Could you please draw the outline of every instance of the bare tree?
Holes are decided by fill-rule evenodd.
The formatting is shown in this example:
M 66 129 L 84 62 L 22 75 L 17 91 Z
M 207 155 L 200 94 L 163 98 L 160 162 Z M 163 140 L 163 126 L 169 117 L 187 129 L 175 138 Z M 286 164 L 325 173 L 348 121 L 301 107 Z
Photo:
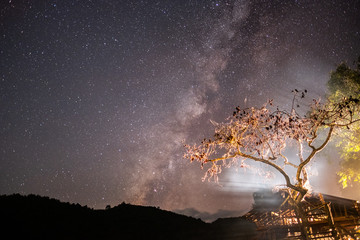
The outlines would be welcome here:
M 295 89 L 290 111 L 272 107 L 272 100 L 260 108 L 255 107 L 243 109 L 237 107 L 232 116 L 223 123 L 215 123 L 215 135 L 211 138 L 205 139 L 198 145 L 185 145 L 186 149 L 184 156 L 192 162 L 196 161 L 200 162 L 202 168 L 210 164 L 203 179 L 210 179 L 218 180 L 218 174 L 221 173 L 223 167 L 246 167 L 249 161 L 260 162 L 271 167 L 282 175 L 285 181 L 285 186 L 284 190 L 288 192 L 287 202 L 295 208 L 300 218 L 304 217 L 304 211 L 298 206 L 308 191 L 308 176 L 306 167 L 314 158 L 328 143 L 336 131 L 346 131 L 351 124 L 360 121 L 354 116 L 359 116 L 359 99 L 351 97 L 343 98 L 338 101 L 328 101 L 324 105 L 314 99 L 306 115 L 301 115 L 295 110 L 298 106 L 298 101 L 305 96 L 307 90 L 299 91 Z M 290 158 L 284 153 L 287 148 L 297 148 L 296 154 Z

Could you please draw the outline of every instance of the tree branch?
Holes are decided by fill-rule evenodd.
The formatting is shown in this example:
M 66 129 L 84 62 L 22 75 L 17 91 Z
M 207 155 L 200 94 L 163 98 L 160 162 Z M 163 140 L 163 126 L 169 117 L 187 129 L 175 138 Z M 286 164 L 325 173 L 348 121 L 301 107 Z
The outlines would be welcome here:
M 265 159 L 259 158 L 240 152 L 238 154 L 243 157 L 251 159 L 258 162 L 261 162 L 270 166 L 274 168 L 282 174 L 285 179 L 287 187 L 288 187 L 297 191 L 301 193 L 306 193 L 306 190 L 301 187 L 296 186 L 292 184 L 288 175 L 281 167 L 271 161 Z
M 309 143 L 309 147 L 310 147 L 313 149 L 309 156 L 302 162 L 300 164 L 297 171 L 296 178 L 299 184 L 303 184 L 301 182 L 301 177 L 300 179 L 301 173 L 302 171 L 305 165 L 306 165 L 312 160 L 316 153 L 320 152 L 327 144 L 329 141 L 331 137 L 332 133 L 334 129 L 334 126 L 330 126 L 330 128 L 326 138 L 322 145 L 320 147 L 316 148 Z
M 239 151 L 233 155 L 225 157 L 222 157 L 210 160 L 206 160 L 205 162 L 214 162 L 226 159 L 233 158 L 239 156 L 246 158 L 251 159 L 258 162 L 261 162 L 274 168 L 279 172 L 282 174 L 285 179 L 286 183 L 286 186 L 303 194 L 307 193 L 306 192 L 306 189 L 304 189 L 301 187 L 296 186 L 292 184 L 288 175 L 281 167 L 271 161 L 261 158 L 255 157 L 251 155 L 246 154 Z
M 288 161 L 287 157 L 280 152 L 280 156 L 284 159 L 284 163 L 285 165 L 289 165 L 295 168 L 298 168 L 298 166 Z

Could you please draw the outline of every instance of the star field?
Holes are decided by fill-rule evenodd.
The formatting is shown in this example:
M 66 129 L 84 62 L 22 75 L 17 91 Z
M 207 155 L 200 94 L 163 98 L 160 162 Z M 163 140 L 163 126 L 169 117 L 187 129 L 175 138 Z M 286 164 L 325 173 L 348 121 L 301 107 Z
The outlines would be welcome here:
M 223 173 L 223 188 L 213 183 L 201 182 L 203 172 L 183 159 L 182 141 L 193 143 L 212 132 L 210 120 L 223 121 L 237 105 L 259 105 L 272 98 L 279 104 L 288 104 L 292 88 L 308 88 L 312 97 L 325 97 L 329 72 L 343 60 L 351 64 L 360 54 L 360 1 L 311 1 L 299 0 L 279 1 L 235 0 L 213 1 L 150 1 L 145 0 L 103 1 L 50 1 L 10 0 L 0 2 L 0 194 L 20 193 L 45 195 L 95 208 L 104 208 L 107 204 L 116 205 L 124 201 L 129 203 L 158 206 L 164 209 L 181 211 L 195 215 L 197 211 L 233 215 L 240 214 L 251 206 L 252 190 L 266 184 L 250 173 Z M 342 194 L 338 187 L 327 188 L 329 184 L 315 180 L 315 186 L 320 190 L 335 194 Z M 330 181 L 336 185 L 336 176 L 333 167 L 319 166 L 319 170 L 333 175 Z M 346 197 L 360 198 L 360 194 Z

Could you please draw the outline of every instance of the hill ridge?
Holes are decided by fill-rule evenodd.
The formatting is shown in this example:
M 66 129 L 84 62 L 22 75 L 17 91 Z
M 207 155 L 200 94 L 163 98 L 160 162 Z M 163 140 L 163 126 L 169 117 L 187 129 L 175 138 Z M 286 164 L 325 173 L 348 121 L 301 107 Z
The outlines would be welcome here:
M 225 225 L 222 220 L 212 223 L 206 223 L 199 219 L 183 215 L 151 206 L 144 206 L 128 204 L 124 202 L 111 208 L 103 209 L 94 209 L 78 204 L 62 202 L 56 199 L 32 194 L 26 196 L 18 194 L 0 195 L 0 214 L 5 236 L 11 236 L 11 239 L 114 239 L 233 239 L 225 237 L 231 228 L 231 235 L 255 235 L 252 231 L 247 232 L 241 231 L 241 226 L 249 230 L 249 225 L 255 229 L 253 224 L 246 221 L 241 217 L 228 220 Z M 234 229 L 232 225 L 237 226 L 238 230 Z

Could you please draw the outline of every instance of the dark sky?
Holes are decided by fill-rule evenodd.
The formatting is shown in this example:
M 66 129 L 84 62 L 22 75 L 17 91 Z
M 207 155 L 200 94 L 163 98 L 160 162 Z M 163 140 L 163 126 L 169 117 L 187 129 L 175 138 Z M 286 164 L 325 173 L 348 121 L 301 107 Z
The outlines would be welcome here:
M 213 128 L 209 120 L 222 121 L 231 114 L 234 106 L 257 106 L 272 98 L 276 104 L 287 107 L 291 101 L 291 89 L 308 89 L 310 97 L 324 97 L 330 71 L 343 60 L 350 64 L 360 55 L 360 0 L 324 0 L 253 1 L 171 0 L 80 0 L 7 0 L 0 2 L 0 194 L 23 193 L 44 195 L 97 208 L 103 208 L 109 204 L 113 206 L 123 202 L 155 206 L 189 214 L 207 212 L 218 216 L 239 215 L 251 207 L 252 191 L 270 184 L 252 172 L 234 172 L 228 169 L 220 177 L 223 186 L 200 181 L 203 173 L 196 164 L 191 164 L 182 158 L 183 152 L 182 141 L 194 143 L 211 134 Z M 313 166 L 315 190 L 360 199 L 360 194 L 347 194 L 340 190 L 335 174 L 337 165 L 330 162 L 328 154 L 316 161 L 321 163 Z M 328 178 L 320 180 L 325 173 Z

